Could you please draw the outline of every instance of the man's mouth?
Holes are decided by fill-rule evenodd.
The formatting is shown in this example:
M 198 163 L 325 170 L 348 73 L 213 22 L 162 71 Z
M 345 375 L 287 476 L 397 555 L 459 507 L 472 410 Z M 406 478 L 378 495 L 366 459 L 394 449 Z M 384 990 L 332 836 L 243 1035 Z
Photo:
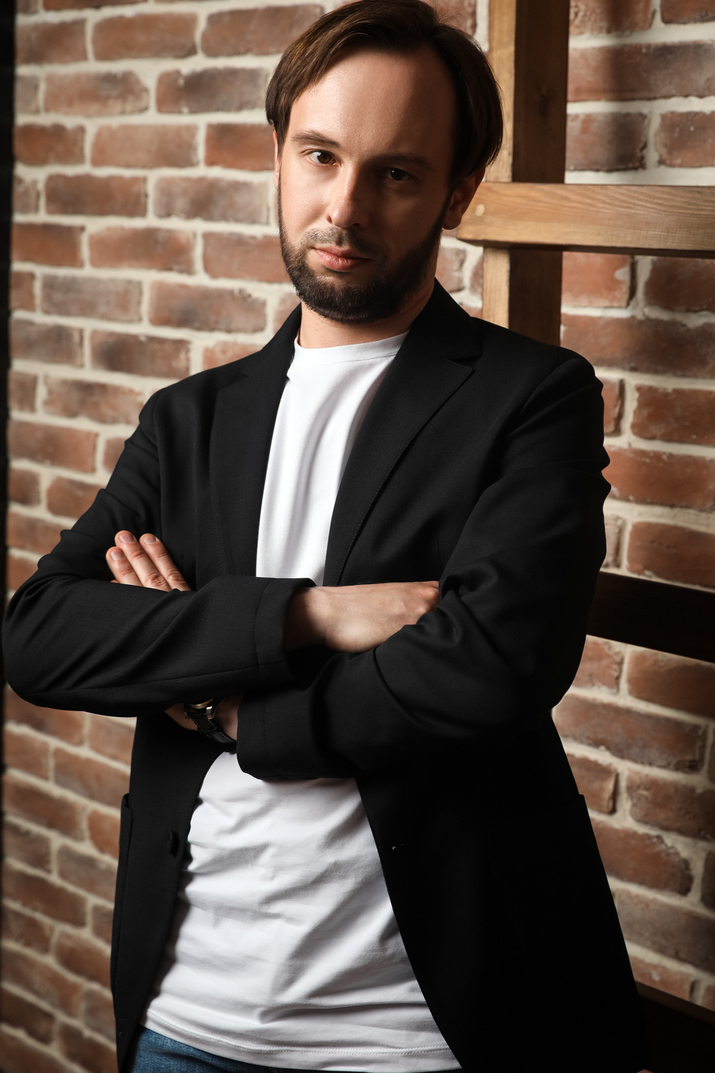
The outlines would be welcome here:
M 372 260 L 346 247 L 322 246 L 323 247 L 314 247 L 314 251 L 324 267 L 337 272 L 348 272 Z

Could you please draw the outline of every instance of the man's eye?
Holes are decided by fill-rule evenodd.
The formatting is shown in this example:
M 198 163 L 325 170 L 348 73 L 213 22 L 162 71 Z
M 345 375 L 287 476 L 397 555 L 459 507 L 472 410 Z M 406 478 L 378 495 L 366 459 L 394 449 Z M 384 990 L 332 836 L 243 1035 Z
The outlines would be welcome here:
M 394 181 L 401 182 L 409 178 L 409 174 L 405 171 L 401 169 L 397 168 L 388 168 L 388 174 L 389 178 Z
M 310 159 L 319 164 L 328 164 L 332 162 L 333 158 L 331 153 L 325 150 L 313 150 L 308 155 Z

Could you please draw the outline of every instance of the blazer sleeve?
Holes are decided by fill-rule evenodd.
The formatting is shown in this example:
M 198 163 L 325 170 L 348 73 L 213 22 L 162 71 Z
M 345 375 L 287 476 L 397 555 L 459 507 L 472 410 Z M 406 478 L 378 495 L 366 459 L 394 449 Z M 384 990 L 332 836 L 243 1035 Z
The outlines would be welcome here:
M 577 669 L 585 637 L 587 615 L 605 548 L 602 505 L 609 486 L 600 473 L 604 463 L 601 387 L 588 363 L 574 355 L 546 376 L 512 420 L 494 458 L 494 477 L 481 491 L 441 577 L 439 606 L 374 649 L 360 654 L 332 654 L 306 685 L 260 691 L 246 696 L 239 711 L 238 760 L 242 769 L 260 778 L 302 778 L 364 772 L 431 756 L 437 751 L 476 744 L 483 735 L 517 730 L 530 720 L 542 719 L 568 688 Z
M 169 592 L 114 584 L 104 556 L 119 529 L 162 534 L 160 470 L 155 430 L 156 394 L 147 403 L 107 486 L 70 531 L 64 531 L 56 549 L 41 559 L 35 574 L 17 590 L 7 610 L 3 627 L 3 645 L 7 679 L 15 691 L 30 702 L 42 706 L 127 716 L 155 713 L 178 701 L 194 701 L 293 681 L 281 643 L 288 601 L 297 588 L 313 583 L 308 579 L 263 579 L 239 576 L 220 576 L 193 592 Z

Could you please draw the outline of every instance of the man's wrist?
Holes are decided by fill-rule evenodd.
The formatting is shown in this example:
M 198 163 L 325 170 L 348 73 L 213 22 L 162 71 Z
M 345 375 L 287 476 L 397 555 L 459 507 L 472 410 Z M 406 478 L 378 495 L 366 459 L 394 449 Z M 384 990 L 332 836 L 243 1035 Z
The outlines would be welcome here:
M 291 651 L 324 643 L 326 634 L 326 615 L 327 609 L 324 590 L 320 587 L 309 587 L 296 591 L 289 604 L 284 627 L 283 643 L 285 651 Z

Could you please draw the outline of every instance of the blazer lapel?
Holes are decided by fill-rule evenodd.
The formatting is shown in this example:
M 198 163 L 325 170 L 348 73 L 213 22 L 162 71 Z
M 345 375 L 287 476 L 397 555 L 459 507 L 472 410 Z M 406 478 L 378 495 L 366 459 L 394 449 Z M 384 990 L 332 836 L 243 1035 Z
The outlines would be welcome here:
M 293 356 L 293 347 L 300 320 L 300 310 L 296 309 L 264 350 L 238 364 L 240 378 L 218 392 L 210 443 L 211 498 L 215 517 L 219 519 L 217 537 L 222 564 L 226 573 L 248 576 L 255 575 L 258 530 L 264 484 L 274 424 L 288 369 Z
M 474 359 L 479 355 L 480 347 L 472 318 L 459 307 L 436 282 L 435 289 L 426 307 L 414 322 L 404 343 L 394 360 L 365 417 L 348 460 L 336 501 L 329 535 L 324 584 L 336 586 L 339 582 L 349 555 L 371 508 L 403 453 L 432 416 L 472 373 Z

